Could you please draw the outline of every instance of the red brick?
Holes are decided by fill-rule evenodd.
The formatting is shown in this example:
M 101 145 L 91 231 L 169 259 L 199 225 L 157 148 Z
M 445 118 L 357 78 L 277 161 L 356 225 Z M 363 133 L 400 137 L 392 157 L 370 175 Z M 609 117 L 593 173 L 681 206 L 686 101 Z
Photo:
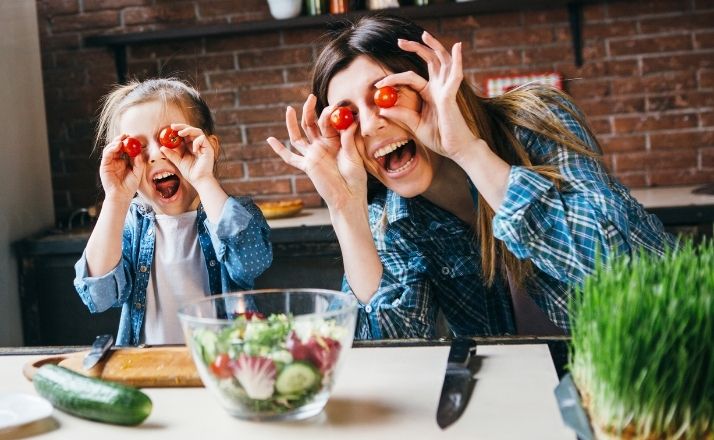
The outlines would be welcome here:
M 593 23 L 586 21 L 583 25 L 583 38 L 587 41 L 591 39 L 595 39 L 600 40 L 613 37 L 621 38 L 627 36 L 632 36 L 637 34 L 637 27 L 635 23 L 631 21 L 617 22 L 610 21 L 606 22 Z
M 81 69 L 85 68 L 98 69 L 104 69 L 110 67 L 114 71 L 114 58 L 112 54 L 106 50 L 93 48 L 92 50 L 70 51 L 62 53 L 56 57 L 56 67 L 65 69 Z
M 147 78 L 154 77 L 158 76 L 159 72 L 159 62 L 156 60 L 148 60 L 146 61 L 132 61 L 128 62 L 128 67 L 127 71 L 130 76 L 140 78 Z M 114 82 L 118 80 L 115 75 L 112 81 Z
M 152 0 L 83 0 L 83 7 L 84 11 L 91 11 L 113 9 L 122 9 L 131 6 L 147 6 L 151 4 Z
M 232 179 L 240 179 L 244 177 L 245 171 L 244 162 L 240 161 L 219 161 L 218 174 L 221 180 Z
M 184 40 L 159 43 L 145 43 L 130 45 L 128 48 L 128 59 L 145 59 L 166 58 L 185 55 L 188 56 L 195 56 L 203 53 L 201 42 L 197 39 Z
M 295 178 L 295 187 L 297 193 L 307 193 L 316 192 L 315 186 L 312 182 L 307 176 L 303 175 Z
M 513 66 L 522 65 L 522 52 L 518 49 L 510 49 L 506 50 L 499 50 L 493 51 L 479 50 L 469 53 L 464 53 L 463 64 L 465 68 L 472 67 L 485 67 L 492 68 L 498 66 Z
M 611 94 L 610 89 L 610 81 L 606 80 L 599 80 L 583 79 L 581 80 L 575 80 L 567 82 L 567 88 L 571 95 L 577 99 L 581 97 L 584 98 L 599 98 L 608 96 Z
M 599 136 L 604 135 L 610 134 L 612 131 L 611 125 L 609 119 L 603 118 L 595 119 L 591 118 L 589 121 L 591 128 L 595 134 Z
M 712 111 L 702 111 L 699 115 L 700 121 L 700 125 L 703 127 L 709 127 L 714 126 L 714 112 Z
M 647 111 L 665 111 L 675 109 L 681 109 L 706 107 L 710 107 L 714 106 L 714 95 L 710 92 L 687 91 L 683 92 L 679 92 L 662 96 L 651 96 L 647 98 Z
M 477 48 L 510 47 L 517 45 L 549 44 L 554 42 L 554 37 L 552 29 L 548 28 L 518 28 L 501 30 L 499 29 L 488 28 L 477 30 L 474 34 L 474 43 Z
M 608 3 L 608 7 L 609 17 L 614 18 L 642 15 L 643 13 L 650 14 L 657 14 L 675 12 L 686 12 L 689 7 L 689 2 L 684 2 L 680 0 L 650 0 L 646 1 L 631 2 L 623 1 Z
M 609 153 L 615 153 L 639 151 L 645 151 L 646 147 L 646 139 L 644 135 L 637 135 L 625 136 L 620 135 L 606 138 L 600 138 L 603 148 L 603 150 Z
M 656 186 L 673 185 L 692 185 L 712 183 L 712 171 L 703 171 L 690 168 L 685 169 L 672 169 L 659 171 L 656 173 L 652 173 L 650 177 L 651 184 Z
M 321 28 L 309 29 L 286 29 L 281 32 L 281 41 L 283 46 L 306 45 L 330 40 L 324 28 L 320 27 Z
M 625 79 L 612 79 L 612 94 L 615 96 L 629 94 L 660 93 L 678 93 L 696 88 L 696 79 L 693 71 L 685 71 L 681 72 L 665 72 L 652 75 L 642 78 L 638 77 Z
M 236 93 L 232 91 L 228 91 L 224 92 L 204 92 L 201 94 L 204 99 L 212 110 L 215 111 L 219 109 L 231 109 L 235 107 L 236 101 Z
M 573 62 L 573 52 L 571 47 L 567 45 L 558 45 L 554 46 L 536 46 L 523 49 L 523 63 L 527 65 L 539 65 L 562 62 Z
M 674 18 L 670 16 L 666 17 L 644 18 L 639 19 L 639 27 L 642 33 L 646 34 L 672 32 L 680 32 L 684 29 L 689 31 L 697 29 L 710 29 L 712 21 L 714 23 L 714 13 L 709 12 L 701 12 L 694 14 L 688 14 Z
M 259 70 L 237 71 L 226 72 L 211 74 L 209 78 L 212 89 L 222 90 L 250 88 L 256 86 L 272 84 L 283 84 L 283 71 L 279 69 L 272 69 L 270 70 Z
M 108 11 L 91 12 L 75 15 L 64 15 L 51 18 L 52 33 L 57 34 L 67 32 L 85 31 L 97 29 L 111 28 L 119 25 L 119 15 L 117 11 L 106 10 Z
M 709 49 L 714 48 L 714 32 L 697 32 L 695 35 L 695 49 Z M 714 16 L 710 19 L 714 20 Z
M 268 7 L 266 2 L 261 0 L 221 0 L 217 1 L 204 1 L 198 2 L 200 14 L 201 17 L 217 16 L 223 18 L 223 17 L 242 13 L 245 11 L 261 11 L 268 13 Z
M 526 24 L 531 25 L 555 23 L 568 22 L 568 13 L 567 9 L 563 7 L 564 8 L 551 8 L 539 10 L 533 10 L 531 11 L 527 10 L 523 11 Z
M 261 177 L 282 176 L 292 175 L 300 172 L 299 170 L 285 163 L 285 162 L 278 158 L 279 159 L 248 162 L 247 166 L 249 178 Z
M 606 16 L 606 9 L 604 4 L 586 4 L 582 6 L 582 12 L 585 23 L 591 23 L 595 21 L 603 20 Z
M 242 145 L 235 147 L 224 148 L 227 159 L 234 160 L 250 160 L 275 158 L 276 154 L 267 143 L 264 139 L 262 143 L 258 143 L 250 145 Z
M 621 174 L 617 173 L 616 176 L 620 182 L 625 186 L 629 188 L 633 188 L 644 187 L 648 186 L 647 181 L 646 173 L 642 172 L 640 173 L 627 173 Z
M 267 138 L 271 136 L 276 138 L 284 142 L 288 142 L 288 136 L 287 129 L 284 123 L 283 124 L 266 126 L 251 126 L 246 129 L 247 142 L 250 144 L 257 144 L 264 143 Z
M 642 62 L 642 70 L 643 74 L 649 74 L 654 72 L 658 72 L 670 70 L 689 70 L 699 68 L 709 68 L 714 67 L 714 55 L 710 53 L 704 53 L 700 54 L 694 54 L 674 55 L 659 57 L 643 57 Z
M 307 83 L 311 80 L 312 74 L 312 68 L 307 68 L 303 66 L 298 66 L 300 67 L 286 68 L 284 69 L 287 83 L 297 83 L 295 82 L 303 83 Z
M 78 49 L 80 48 L 81 36 L 79 33 L 73 33 L 69 34 L 62 34 L 53 36 L 50 38 L 41 38 L 40 42 L 42 51 L 45 52 L 50 52 L 55 50 Z
M 677 169 L 696 167 L 697 163 L 697 153 L 696 149 L 680 149 L 676 151 L 640 152 L 626 153 L 618 154 L 615 158 L 615 169 L 618 173 L 625 172 L 647 170 L 658 170 Z
M 687 149 L 691 149 L 708 145 L 707 141 L 708 135 L 706 131 L 700 131 L 675 132 L 669 133 L 659 133 L 650 137 L 651 149 L 655 150 L 678 149 L 676 150 Z
M 79 0 L 40 0 L 36 2 L 37 4 L 37 12 L 39 17 L 43 17 L 50 18 L 54 16 L 75 14 L 79 13 Z
M 232 126 L 224 126 L 216 125 L 216 134 L 220 141 L 222 146 L 232 144 L 239 144 L 243 142 L 243 138 L 240 127 Z
M 306 208 L 316 208 L 325 207 L 325 204 L 322 198 L 316 193 L 311 193 L 307 194 L 301 194 L 300 197 L 303 201 Z
M 292 193 L 291 179 L 264 179 L 262 180 L 241 181 L 231 180 L 226 180 L 222 181 L 222 186 L 228 194 L 235 195 L 253 195 L 282 194 L 288 194 Z
M 614 121 L 614 129 L 616 133 L 620 133 L 649 132 L 661 130 L 666 130 L 697 127 L 698 123 L 696 114 L 656 114 L 654 115 L 641 115 L 633 117 L 618 116 Z
M 464 30 L 470 30 L 491 27 L 505 29 L 511 27 L 516 27 L 521 26 L 523 19 L 521 13 L 503 13 L 497 14 L 480 14 L 477 16 L 472 15 L 456 17 L 450 17 L 441 19 L 441 29 L 445 31 Z
M 301 105 L 309 93 L 309 89 L 304 86 L 287 86 L 283 87 L 274 87 L 258 88 L 242 90 L 239 93 L 239 98 L 240 104 L 244 106 L 259 105 L 274 105 L 280 103 L 286 104 Z
M 692 38 L 690 34 L 684 35 L 671 35 L 654 37 L 648 36 L 644 38 L 620 40 L 610 40 L 609 45 L 610 53 L 614 56 L 639 55 L 649 53 L 654 53 L 671 52 L 689 50 L 693 49 Z
M 280 49 L 256 51 L 239 54 L 238 62 L 241 69 L 256 67 L 294 65 L 304 64 L 309 70 L 310 66 L 308 64 L 312 58 L 312 48 L 298 48 Z
M 224 55 L 204 55 L 185 57 L 172 57 L 162 61 L 162 71 L 164 75 L 171 74 L 174 72 L 181 72 L 195 77 L 201 75 L 211 72 L 231 70 L 235 68 L 234 57 L 230 54 Z
M 699 72 L 699 84 L 701 88 L 714 88 L 714 70 L 703 70 Z
M 278 33 L 259 33 L 261 34 L 249 35 L 214 37 L 206 38 L 205 48 L 207 52 L 228 52 L 254 50 L 257 48 L 270 48 L 279 46 L 280 40 Z
M 714 169 L 714 147 L 709 148 L 704 148 L 700 149 L 701 162 L 702 168 Z
M 215 119 L 217 124 L 224 125 L 262 123 L 280 121 L 284 117 L 285 107 L 281 106 L 273 106 L 273 107 L 253 109 L 249 108 L 240 108 L 236 110 L 219 110 L 215 111 Z
M 195 21 L 196 17 L 194 5 L 191 3 L 184 3 L 172 2 L 171 4 L 163 5 L 140 7 L 132 7 L 124 9 L 122 13 L 123 21 L 124 25 L 149 24 L 174 23 Z

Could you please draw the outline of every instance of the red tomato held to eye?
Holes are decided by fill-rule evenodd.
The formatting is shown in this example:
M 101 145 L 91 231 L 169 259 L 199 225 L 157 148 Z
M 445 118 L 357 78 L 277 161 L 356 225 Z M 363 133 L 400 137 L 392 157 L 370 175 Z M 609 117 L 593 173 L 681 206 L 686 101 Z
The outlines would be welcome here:
M 374 99 L 375 104 L 379 107 L 384 108 L 388 108 L 394 106 L 398 98 L 398 94 L 396 89 L 390 86 L 386 86 L 381 88 L 380 88 L 375 92 Z
M 159 137 L 159 143 L 163 146 L 172 149 L 178 147 L 182 143 L 183 139 L 179 136 L 178 131 L 174 130 L 170 127 L 166 127 L 161 130 Z
M 131 137 L 127 137 L 121 141 L 122 143 L 122 151 L 130 157 L 135 157 L 140 154 L 142 148 L 142 144 L 136 139 Z
M 349 108 L 345 107 L 338 107 L 331 113 L 330 118 L 330 122 L 333 127 L 337 130 L 342 130 L 346 129 L 353 123 L 354 119 L 352 112 Z

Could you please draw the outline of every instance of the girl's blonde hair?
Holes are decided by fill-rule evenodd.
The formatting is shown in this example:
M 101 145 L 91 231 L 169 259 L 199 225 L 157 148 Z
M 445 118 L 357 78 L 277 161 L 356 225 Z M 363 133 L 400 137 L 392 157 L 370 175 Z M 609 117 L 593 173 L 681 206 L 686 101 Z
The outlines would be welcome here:
M 193 126 L 201 128 L 207 136 L 214 134 L 215 128 L 213 117 L 208 106 L 197 90 L 180 80 L 173 78 L 161 78 L 142 81 L 133 80 L 128 83 L 115 86 L 103 99 L 97 125 L 97 132 L 95 140 L 95 149 L 102 147 L 108 143 L 119 134 L 119 121 L 124 112 L 129 108 L 146 102 L 159 101 L 165 106 L 174 105 L 183 111 Z
M 550 179 L 557 185 L 561 177 L 554 166 L 534 165 L 531 158 L 515 133 L 516 128 L 523 128 L 581 154 L 591 157 L 598 157 L 601 150 L 587 123 L 565 94 L 554 88 L 534 85 L 521 87 L 496 98 L 481 98 L 464 80 L 457 94 L 457 103 L 472 133 L 483 139 L 498 156 L 509 164 L 528 168 Z M 348 67 L 355 58 L 363 55 L 372 59 L 392 72 L 413 71 L 424 78 L 428 78 L 428 70 L 425 62 L 414 53 L 403 51 L 397 44 L 398 39 L 420 41 L 424 30 L 410 21 L 399 17 L 383 15 L 366 16 L 353 23 L 345 21 L 328 35 L 329 40 L 318 57 L 313 70 L 312 89 L 317 98 L 317 110 L 318 114 L 328 105 L 327 94 L 330 81 L 337 73 Z M 495 239 L 492 232 L 493 210 L 479 193 L 477 202 L 476 227 L 480 243 L 482 271 L 488 283 L 492 284 L 500 270 L 503 276 L 510 272 L 510 279 L 521 286 L 532 271 L 532 263 L 528 260 L 520 260 L 510 253 L 503 242 Z M 590 146 L 569 130 L 553 112 L 553 108 L 561 109 L 569 114 L 583 127 L 595 144 Z

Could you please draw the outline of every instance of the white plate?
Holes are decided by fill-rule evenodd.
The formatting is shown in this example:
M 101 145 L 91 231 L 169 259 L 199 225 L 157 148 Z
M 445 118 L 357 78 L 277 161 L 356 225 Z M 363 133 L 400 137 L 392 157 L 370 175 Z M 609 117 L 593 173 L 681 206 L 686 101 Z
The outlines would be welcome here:
M 0 430 L 29 423 L 47 417 L 52 413 L 53 409 L 52 405 L 45 399 L 31 394 L 15 392 L 0 393 Z

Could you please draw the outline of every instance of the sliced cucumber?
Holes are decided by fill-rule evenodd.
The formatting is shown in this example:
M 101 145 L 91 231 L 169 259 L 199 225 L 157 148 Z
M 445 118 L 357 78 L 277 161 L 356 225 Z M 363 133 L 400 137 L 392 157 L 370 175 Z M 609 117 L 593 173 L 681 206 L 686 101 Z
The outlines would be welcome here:
M 309 364 L 302 362 L 296 362 L 285 366 L 276 379 L 275 386 L 276 390 L 281 394 L 288 395 L 299 394 L 316 386 L 320 379 L 320 374 L 314 367 Z
M 50 401 L 54 407 L 68 413 L 87 419 L 108 423 L 123 425 L 136 425 L 144 421 L 152 411 L 152 403 L 149 397 L 138 389 L 119 384 L 85 376 L 60 366 L 47 364 L 39 368 L 32 380 L 35 388 L 39 394 Z

